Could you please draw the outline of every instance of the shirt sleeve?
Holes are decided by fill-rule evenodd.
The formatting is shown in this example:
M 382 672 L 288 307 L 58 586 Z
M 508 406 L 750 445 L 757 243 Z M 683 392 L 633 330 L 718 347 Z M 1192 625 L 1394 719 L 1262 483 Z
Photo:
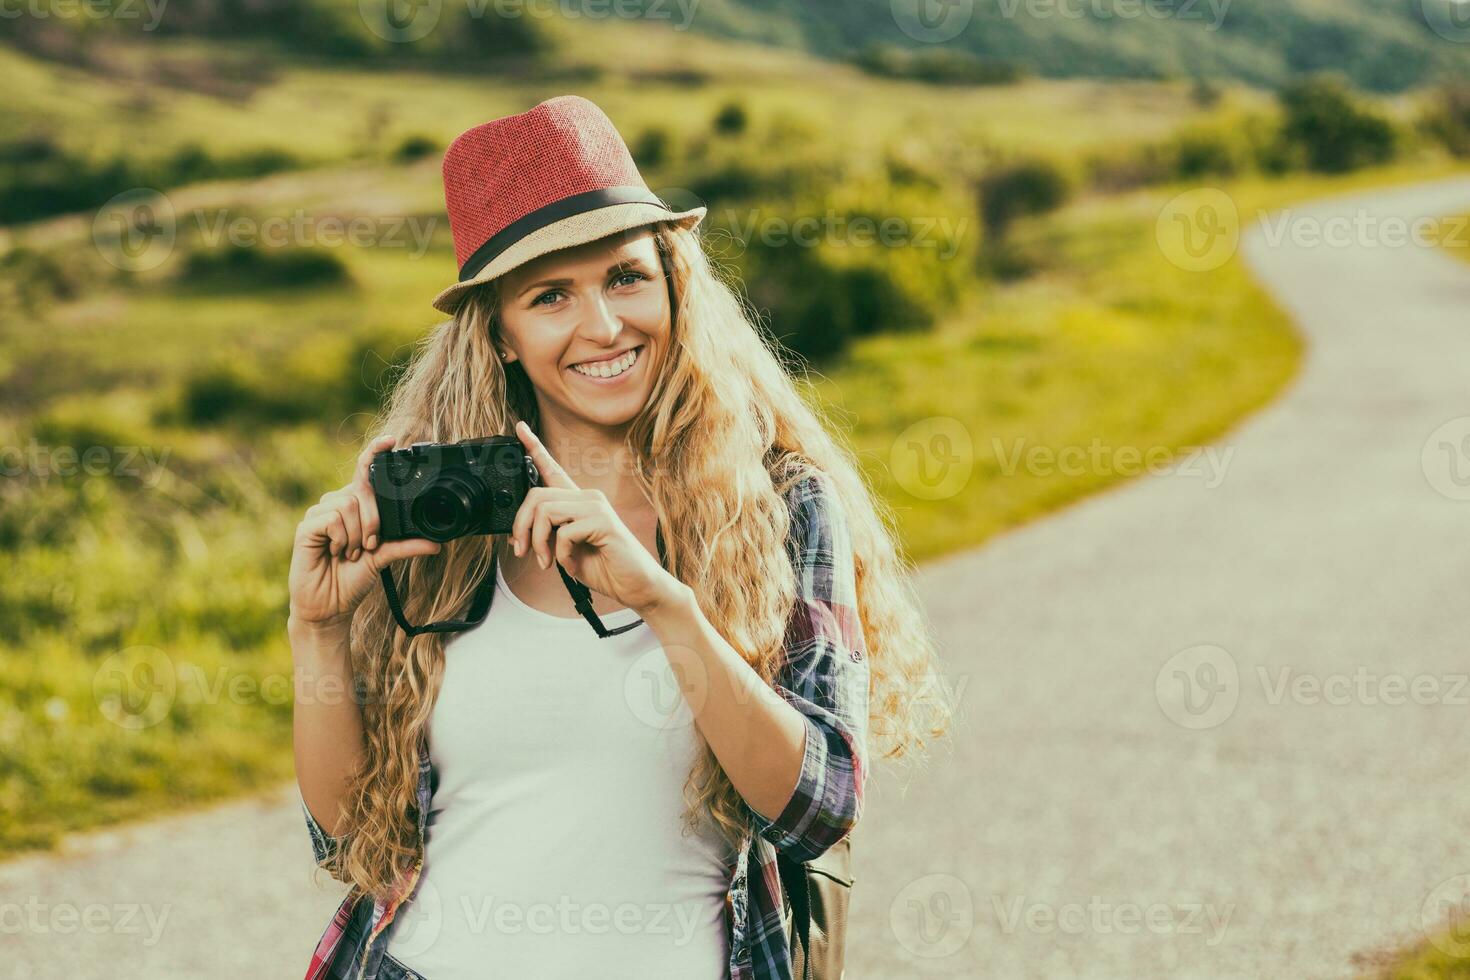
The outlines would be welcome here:
M 311 813 L 302 798 L 301 803 L 311 841 L 315 862 L 320 867 L 325 867 L 328 863 L 346 843 L 346 836 L 335 837 L 328 835 Z
M 792 491 L 792 530 L 798 592 L 785 637 L 785 659 L 774 684 L 777 692 L 802 713 L 808 723 L 799 778 L 789 802 L 773 821 L 751 809 L 756 830 L 789 858 L 798 862 L 813 860 L 848 834 L 860 818 L 867 767 L 867 737 L 869 698 L 869 671 L 856 595 L 855 566 L 846 517 L 825 476 L 817 475 L 802 479 Z

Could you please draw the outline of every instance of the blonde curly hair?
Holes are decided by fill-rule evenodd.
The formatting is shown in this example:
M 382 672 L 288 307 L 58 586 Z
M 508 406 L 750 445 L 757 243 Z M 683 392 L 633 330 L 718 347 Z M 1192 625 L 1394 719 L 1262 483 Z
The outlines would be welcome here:
M 866 485 L 851 450 L 839 444 L 799 393 L 792 369 L 763 336 L 742 300 L 712 264 L 695 232 L 665 222 L 652 228 L 669 287 L 672 315 L 670 350 L 647 403 L 628 427 L 626 441 L 665 534 L 669 571 L 691 587 L 709 621 L 767 682 L 773 682 L 782 660 L 784 633 L 797 590 L 787 545 L 789 489 L 812 472 L 824 473 L 848 519 L 860 613 L 870 672 L 870 752 L 880 759 L 911 758 L 946 731 L 953 712 L 953 691 L 938 670 L 937 655 L 911 584 L 911 569 L 895 548 L 891 513 Z M 431 633 L 409 638 L 396 629 L 382 592 L 376 589 L 353 615 L 351 650 L 362 708 L 366 752 L 350 779 L 337 834 L 346 840 L 325 866 L 358 895 L 391 896 L 404 871 L 421 859 L 416 791 L 420 752 L 444 671 L 444 635 Z M 523 370 L 496 357 L 499 332 L 497 282 L 490 282 L 469 293 L 453 318 L 438 325 L 419 345 L 366 438 L 392 433 L 406 442 L 448 442 L 512 431 L 520 418 L 537 428 L 537 401 Z M 435 555 L 406 559 L 397 570 L 405 612 L 415 622 L 461 617 L 503 536 L 478 536 L 450 541 Z M 710 817 L 721 835 L 737 847 L 748 824 L 745 805 L 707 745 L 685 782 L 685 824 Z

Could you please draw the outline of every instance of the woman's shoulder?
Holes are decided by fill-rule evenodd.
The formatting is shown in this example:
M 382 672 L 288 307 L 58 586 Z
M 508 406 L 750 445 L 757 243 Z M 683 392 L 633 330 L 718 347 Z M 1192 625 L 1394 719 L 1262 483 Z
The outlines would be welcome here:
M 785 496 L 789 510 L 791 536 L 799 542 L 810 543 L 830 540 L 834 532 L 844 525 L 844 511 L 830 475 L 818 468 L 808 465 L 787 474 Z

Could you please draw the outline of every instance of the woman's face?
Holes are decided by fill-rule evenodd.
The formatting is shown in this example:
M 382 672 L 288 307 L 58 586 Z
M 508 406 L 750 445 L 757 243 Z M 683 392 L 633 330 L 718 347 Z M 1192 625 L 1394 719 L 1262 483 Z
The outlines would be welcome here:
M 548 411 L 602 426 L 618 426 L 631 420 L 645 405 L 670 341 L 671 319 L 669 294 L 651 227 L 628 235 L 623 234 L 545 255 L 505 274 L 499 296 L 506 363 L 518 361 L 535 387 L 543 417 Z

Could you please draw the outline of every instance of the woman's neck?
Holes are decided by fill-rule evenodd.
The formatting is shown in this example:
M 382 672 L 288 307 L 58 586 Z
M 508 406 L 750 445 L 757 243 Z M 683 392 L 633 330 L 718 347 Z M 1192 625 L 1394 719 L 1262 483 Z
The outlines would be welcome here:
M 627 427 L 609 428 L 577 422 L 569 423 L 553 417 L 543 413 L 539 436 L 549 452 L 580 489 L 599 489 L 620 515 L 639 515 L 651 506 L 637 478 L 634 455 L 628 450 L 625 439 Z

